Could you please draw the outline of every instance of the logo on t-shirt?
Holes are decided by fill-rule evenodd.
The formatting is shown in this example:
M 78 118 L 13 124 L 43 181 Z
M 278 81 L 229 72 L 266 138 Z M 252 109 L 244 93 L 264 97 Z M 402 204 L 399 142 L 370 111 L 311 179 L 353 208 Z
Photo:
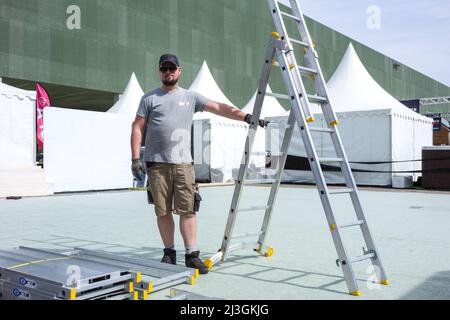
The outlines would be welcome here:
M 178 104 L 180 105 L 178 106 L 187 107 L 189 106 L 189 102 L 187 101 L 180 101 Z

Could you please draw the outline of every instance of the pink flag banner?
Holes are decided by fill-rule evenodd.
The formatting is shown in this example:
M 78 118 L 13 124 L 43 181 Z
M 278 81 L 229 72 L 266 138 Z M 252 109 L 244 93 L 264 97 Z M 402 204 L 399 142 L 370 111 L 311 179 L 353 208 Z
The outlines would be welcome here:
M 43 134 L 44 126 L 43 111 L 45 107 L 49 107 L 50 105 L 50 101 L 47 93 L 43 87 L 38 83 L 36 83 L 36 106 L 37 128 L 37 134 L 38 150 L 40 153 L 43 149 L 44 141 Z

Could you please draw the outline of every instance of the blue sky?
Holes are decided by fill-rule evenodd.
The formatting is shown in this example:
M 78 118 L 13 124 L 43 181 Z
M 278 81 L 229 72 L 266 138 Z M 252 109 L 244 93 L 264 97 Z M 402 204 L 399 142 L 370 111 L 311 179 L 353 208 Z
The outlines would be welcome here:
M 406 65 L 449 86 L 450 86 L 450 0 L 344 0 L 298 0 L 304 13 L 310 17 Z M 372 5 L 379 9 L 379 28 L 373 28 L 374 24 L 368 24 L 374 16 L 375 11 L 366 12 Z

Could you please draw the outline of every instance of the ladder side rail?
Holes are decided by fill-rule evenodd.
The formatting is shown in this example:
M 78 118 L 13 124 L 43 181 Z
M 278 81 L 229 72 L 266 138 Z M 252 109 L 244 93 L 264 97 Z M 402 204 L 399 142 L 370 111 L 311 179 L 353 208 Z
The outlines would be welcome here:
M 294 67 L 296 76 L 294 78 L 294 83 L 299 87 L 301 82 L 301 77 L 296 60 L 293 54 L 293 47 L 283 20 L 279 6 L 278 1 L 274 0 L 268 0 L 269 7 L 272 13 L 273 20 L 277 31 L 281 35 L 281 40 L 286 41 L 287 46 L 289 49 L 287 50 L 291 53 L 289 56 L 289 63 L 284 67 L 290 68 L 291 63 Z M 309 104 L 305 103 L 300 106 L 303 110 L 304 116 L 308 119 L 314 119 L 310 111 Z M 307 94 L 302 98 L 307 100 Z
M 306 22 L 304 18 L 303 12 L 297 0 L 289 0 L 291 9 L 294 16 L 295 16 L 300 19 L 296 22 L 299 24 L 299 32 L 301 37 L 301 41 L 305 42 L 306 43 L 311 47 L 309 48 L 313 48 L 313 42 L 306 24 Z
M 297 87 L 299 87 L 303 86 L 300 70 L 294 55 L 293 50 L 291 50 L 286 54 L 287 56 L 287 60 L 290 62 L 287 67 L 291 69 L 294 82 L 295 83 Z M 308 95 L 305 90 L 305 94 L 299 99 L 303 100 L 302 105 L 304 112 L 306 109 L 305 116 L 307 122 L 312 122 L 314 121 L 314 117 L 311 113 L 309 104 Z
M 329 198 L 328 190 L 314 146 L 312 142 L 312 137 L 304 119 L 300 105 L 301 101 L 295 87 L 293 85 L 293 79 L 289 69 L 285 69 L 282 73 L 283 79 L 288 90 L 292 98 L 291 103 L 291 112 L 294 111 L 296 121 L 299 127 L 302 138 L 308 157 L 311 169 L 315 178 L 319 194 L 329 226 L 336 225 L 336 223 Z M 331 230 L 332 237 L 339 257 L 346 282 L 350 292 L 357 292 L 358 288 L 352 267 L 338 228 L 333 229 L 335 230 Z M 285 66 L 289 63 L 284 53 L 281 53 L 279 61 L 280 65 Z M 300 87 L 304 91 L 300 94 L 306 93 L 303 87 Z
M 262 225 L 261 230 L 263 232 L 260 236 L 258 240 L 259 248 L 257 250 L 262 251 L 267 234 L 267 232 L 271 219 L 275 201 L 279 188 L 287 157 L 289 145 L 290 145 L 295 127 L 295 116 L 291 109 L 289 115 L 287 124 L 289 125 L 285 129 L 285 133 L 283 138 L 282 145 L 280 150 L 281 156 L 281 160 L 277 164 L 277 173 L 275 178 L 276 182 L 272 185 L 267 203 L 268 208 L 267 208 L 264 216 Z
M 333 127 L 336 124 L 338 119 L 336 113 L 332 107 L 331 98 L 325 82 L 323 74 L 319 64 L 317 60 L 317 53 L 310 51 L 306 52 L 306 61 L 313 61 L 312 68 L 315 68 L 317 70 L 317 74 L 314 78 L 314 85 L 315 89 L 319 96 L 327 98 L 327 102 L 323 104 L 320 104 L 326 121 L 329 128 Z
M 294 14 L 295 15 L 300 18 L 300 22 L 297 23 L 298 29 L 303 41 L 309 44 L 305 56 L 309 67 L 316 70 L 317 74 L 314 78 L 314 84 L 316 91 L 319 95 L 328 99 L 327 103 L 321 105 L 325 117 L 329 126 L 332 122 L 337 120 L 337 117 L 331 105 L 330 101 L 330 97 L 320 65 L 318 61 L 318 55 L 313 43 L 301 9 L 298 0 L 290 0 L 291 8 Z
M 335 132 L 331 137 L 338 157 L 345 160 L 341 163 L 341 167 L 347 186 L 354 190 L 350 195 L 358 219 L 364 221 L 360 226 L 364 239 L 369 250 L 375 252 L 375 257 L 371 259 L 373 264 L 379 268 L 382 282 L 387 279 L 384 268 L 381 263 L 380 257 L 372 236 L 365 216 L 361 204 L 358 190 L 346 155 L 343 146 L 338 130 L 335 126 L 337 123 L 337 117 L 332 107 L 332 103 L 323 75 L 318 59 L 318 55 L 314 48 L 301 8 L 297 0 L 290 0 L 291 8 L 294 15 L 300 18 L 297 24 L 300 33 L 302 37 L 301 41 L 308 43 L 310 46 L 306 54 L 306 60 L 312 68 L 316 69 L 317 73 L 314 83 L 316 90 L 320 96 L 327 97 L 328 102 L 322 106 L 323 112 L 329 127 L 334 126 Z
M 273 37 L 269 42 L 265 57 L 265 62 L 263 67 L 259 85 L 258 88 L 258 94 L 256 98 L 247 137 L 239 171 L 237 184 L 236 184 L 230 208 L 229 214 L 221 247 L 222 257 L 223 262 L 227 257 L 231 239 L 230 238 L 231 232 L 233 231 L 238 207 L 247 172 L 248 167 L 255 136 L 259 124 L 258 121 L 261 113 L 262 105 L 264 101 L 266 89 L 272 66 L 272 61 L 276 51 L 276 41 Z
M 375 252 L 375 257 L 371 258 L 372 263 L 379 268 L 380 273 L 381 281 L 387 280 L 387 276 L 384 268 L 381 262 L 381 259 L 371 232 L 361 204 L 358 188 L 351 170 L 345 151 L 344 151 L 341 139 L 337 130 L 332 136 L 333 143 L 336 147 L 336 151 L 339 157 L 345 158 L 345 161 L 341 163 L 341 167 L 347 186 L 354 190 L 350 195 L 355 211 L 356 215 L 358 219 L 363 221 L 366 223 L 361 224 L 360 227 L 368 250 Z

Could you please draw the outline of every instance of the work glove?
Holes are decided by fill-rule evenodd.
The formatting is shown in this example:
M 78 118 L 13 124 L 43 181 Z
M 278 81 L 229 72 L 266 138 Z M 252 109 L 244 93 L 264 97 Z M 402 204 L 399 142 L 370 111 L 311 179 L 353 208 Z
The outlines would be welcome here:
M 137 179 L 139 180 L 143 180 L 145 177 L 146 172 L 145 169 L 144 163 L 139 159 L 133 159 L 131 168 L 133 176 Z
M 265 127 L 266 127 L 269 122 L 262 119 L 259 119 L 258 123 L 260 127 L 264 128 Z M 251 114 L 247 114 L 244 119 L 245 122 L 249 124 L 251 123 L 251 119 L 252 115 Z

